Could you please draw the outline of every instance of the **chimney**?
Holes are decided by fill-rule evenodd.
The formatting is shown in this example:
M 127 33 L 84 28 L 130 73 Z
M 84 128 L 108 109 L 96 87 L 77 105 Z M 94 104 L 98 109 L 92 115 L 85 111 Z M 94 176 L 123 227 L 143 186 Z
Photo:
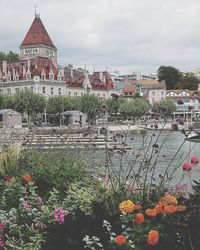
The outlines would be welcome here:
M 73 68 L 70 69 L 71 78 L 73 78 Z
M 26 74 L 26 69 L 25 65 L 23 65 L 22 72 L 23 76 L 27 75 Z
M 7 61 L 5 60 L 3 60 L 3 73 L 6 73 L 7 71 Z
M 16 78 L 16 72 L 14 66 L 13 68 L 13 80 L 17 79 Z
M 105 85 L 106 83 L 106 76 L 107 75 L 103 74 L 103 79 L 102 81 Z
M 103 72 L 99 72 L 99 78 L 103 83 Z

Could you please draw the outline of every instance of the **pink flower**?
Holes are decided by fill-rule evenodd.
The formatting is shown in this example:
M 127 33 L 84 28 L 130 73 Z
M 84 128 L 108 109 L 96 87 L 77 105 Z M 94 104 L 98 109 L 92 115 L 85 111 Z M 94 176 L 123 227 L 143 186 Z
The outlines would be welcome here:
M 4 248 L 4 243 L 2 238 L 0 238 L 0 249 Z
M 65 217 L 68 213 L 69 212 L 61 208 L 57 208 L 54 210 L 54 214 L 55 222 L 56 220 L 59 224 L 63 224 L 65 219 Z
M 199 159 L 195 156 L 194 155 L 191 159 L 191 164 L 198 164 L 199 163 Z
M 0 224 L 0 233 L 3 232 L 3 231 L 5 227 L 5 225 L 1 223 Z
M 43 202 L 43 200 L 39 195 L 36 199 L 36 203 L 39 205 L 41 205 Z
M 192 169 L 192 167 L 190 163 L 184 163 L 182 166 L 184 171 L 191 171 Z
M 31 210 L 32 208 L 31 204 L 29 204 L 26 200 L 23 204 L 23 208 L 26 210 Z

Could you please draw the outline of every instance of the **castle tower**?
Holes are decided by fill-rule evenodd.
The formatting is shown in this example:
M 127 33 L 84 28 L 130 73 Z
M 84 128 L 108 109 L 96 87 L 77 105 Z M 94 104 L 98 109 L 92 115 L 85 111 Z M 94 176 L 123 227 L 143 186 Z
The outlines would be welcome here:
M 50 38 L 40 18 L 40 16 L 35 14 L 35 18 L 21 45 L 20 46 L 20 59 L 23 60 L 28 60 L 33 59 L 37 57 L 43 57 L 51 59 L 54 65 L 57 67 L 57 50 Z

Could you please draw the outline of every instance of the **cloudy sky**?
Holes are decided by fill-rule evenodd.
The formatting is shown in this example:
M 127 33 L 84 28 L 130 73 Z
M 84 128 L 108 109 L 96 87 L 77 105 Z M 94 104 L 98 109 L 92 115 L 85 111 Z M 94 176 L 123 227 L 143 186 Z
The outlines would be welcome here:
M 54 44 L 58 50 L 58 63 L 62 65 L 72 64 L 76 67 L 83 67 L 85 63 L 89 70 L 103 70 L 107 67 L 109 71 L 119 70 L 121 73 L 137 71 L 155 73 L 160 65 L 173 66 L 182 70 L 191 70 L 200 67 L 200 0 L 167 0 L 163 1 L 159 0 L 34 0 L 0 0 L 1 17 L 0 28 L 0 51 L 7 52 L 11 50 L 18 53 L 20 44 L 24 38 L 34 18 L 34 5 L 36 4 L 38 12 Z

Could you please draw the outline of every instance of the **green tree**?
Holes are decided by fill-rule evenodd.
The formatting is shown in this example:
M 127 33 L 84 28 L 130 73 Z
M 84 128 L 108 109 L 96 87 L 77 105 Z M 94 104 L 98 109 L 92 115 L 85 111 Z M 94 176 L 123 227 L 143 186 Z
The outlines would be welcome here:
M 79 109 L 80 103 L 80 97 L 71 97 L 65 96 L 67 97 L 62 96 L 59 96 L 55 97 L 50 97 L 47 101 L 46 109 L 48 114 L 59 114 L 65 111 L 74 110 L 75 110 Z
M 106 105 L 108 110 L 109 115 L 115 115 L 119 112 L 119 108 L 120 106 L 125 100 L 121 98 L 108 98 L 110 99 L 106 99 L 105 102 Z
M 2 108 L 7 109 L 14 109 L 15 107 L 15 96 L 9 95 L 6 95 L 2 96 Z
M 3 104 L 4 98 L 1 94 L 0 97 L 0 109 L 4 108 L 3 107 Z
M 179 83 L 181 82 L 182 76 L 181 72 L 177 69 L 171 66 L 160 66 L 157 72 L 158 74 L 158 80 L 160 81 L 165 80 L 166 85 L 167 89 L 176 89 Z
M 87 114 L 88 120 L 88 121 L 90 124 L 94 124 L 96 119 L 98 116 L 100 112 L 102 103 L 99 98 L 95 97 L 97 96 L 89 95 L 82 95 L 80 99 L 80 107 L 79 105 L 80 111 L 81 111 Z
M 143 116 L 148 111 L 149 107 L 149 106 L 148 102 L 140 98 L 136 98 L 129 101 L 127 101 L 123 102 L 119 109 L 122 115 L 126 118 L 130 118 L 136 121 L 139 117 Z
M 4 52 L 0 52 L 0 62 L 4 61 L 2 60 L 7 60 L 6 54 Z
M 15 53 L 11 51 L 10 50 L 7 54 L 3 52 L 0 52 L 0 62 L 4 60 L 8 61 L 9 62 L 18 62 L 19 60 L 19 54 Z
M 198 84 L 200 84 L 200 80 L 196 77 L 195 77 L 193 73 L 186 73 L 183 77 L 180 83 L 178 84 L 178 88 L 181 89 L 197 90 L 198 88 Z
M 158 103 L 156 103 L 152 105 L 152 111 L 159 114 L 162 117 L 166 119 L 167 118 L 171 117 L 174 111 L 176 111 L 176 105 L 170 100 L 162 100 Z
M 28 124 L 30 120 L 30 116 L 34 116 L 38 114 L 39 113 L 44 112 L 44 107 L 45 109 L 46 102 L 44 97 L 38 94 L 36 94 L 31 91 L 27 91 L 25 92 L 20 92 L 15 95 L 14 98 L 15 105 L 14 106 L 15 110 L 16 110 L 22 113 L 24 112 L 27 113 L 28 117 Z

